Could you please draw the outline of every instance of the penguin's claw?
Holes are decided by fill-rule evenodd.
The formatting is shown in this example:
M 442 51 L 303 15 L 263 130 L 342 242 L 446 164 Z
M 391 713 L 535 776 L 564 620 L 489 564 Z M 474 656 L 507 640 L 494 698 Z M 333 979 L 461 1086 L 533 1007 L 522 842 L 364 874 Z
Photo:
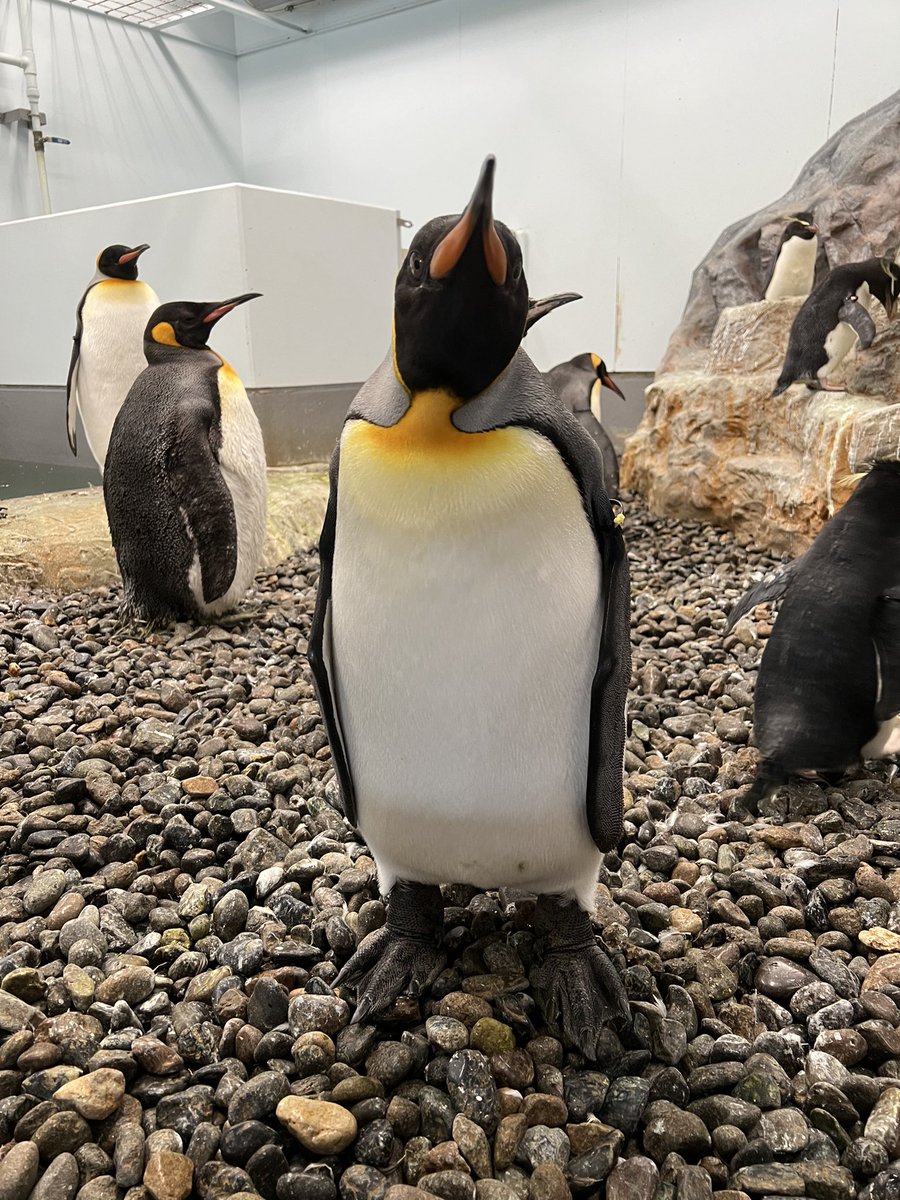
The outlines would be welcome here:
M 356 986 L 356 1008 L 351 1023 L 355 1024 L 383 1016 L 400 996 L 407 995 L 418 998 L 431 986 L 446 962 L 446 954 L 438 947 L 396 934 L 386 925 L 366 937 L 335 979 L 334 986 L 349 984 Z
M 540 964 L 532 968 L 531 981 L 535 996 L 550 1029 L 591 1061 L 597 1061 L 604 1027 L 611 1023 L 618 1028 L 631 1027 L 631 1018 L 627 996 L 621 979 L 607 956 L 596 945 L 576 952 L 554 952 L 546 955 Z
M 401 995 L 417 998 L 431 986 L 445 964 L 446 956 L 441 947 L 443 927 L 443 905 L 439 887 L 400 880 L 395 884 L 388 901 L 386 925 L 364 938 L 334 981 L 334 986 L 348 984 L 356 986 L 356 1007 L 352 1022 L 357 1023 L 384 1015 Z

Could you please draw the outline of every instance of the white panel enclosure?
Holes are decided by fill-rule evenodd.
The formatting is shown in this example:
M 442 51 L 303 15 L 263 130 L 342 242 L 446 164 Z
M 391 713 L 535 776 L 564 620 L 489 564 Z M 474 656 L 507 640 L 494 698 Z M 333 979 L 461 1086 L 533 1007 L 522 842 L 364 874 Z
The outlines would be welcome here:
M 151 243 L 141 262 L 141 277 L 152 285 L 162 300 L 220 300 L 249 291 L 261 291 L 264 297 L 234 311 L 215 330 L 210 343 L 230 361 L 247 386 L 259 388 L 343 383 L 365 379 L 386 353 L 390 339 L 393 287 L 400 252 L 396 210 L 237 184 L 215 187 L 0 224 L 0 257 L 8 285 L 0 290 L 0 385 L 63 385 L 66 379 L 78 299 L 94 272 L 96 255 L 108 244 Z

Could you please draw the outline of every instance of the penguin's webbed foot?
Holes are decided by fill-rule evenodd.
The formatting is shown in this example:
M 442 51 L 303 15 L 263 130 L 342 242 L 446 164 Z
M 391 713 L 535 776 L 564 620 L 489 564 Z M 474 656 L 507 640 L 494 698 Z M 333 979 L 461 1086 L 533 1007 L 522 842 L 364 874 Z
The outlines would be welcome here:
M 399 881 L 389 895 L 386 925 L 364 938 L 334 981 L 335 986 L 348 984 L 356 986 L 356 1005 L 352 1022 L 357 1023 L 383 1016 L 400 996 L 407 995 L 417 998 L 429 988 L 445 965 L 446 955 L 441 946 L 443 927 L 443 903 L 438 886 Z
M 598 1061 L 604 1027 L 609 1024 L 623 1031 L 631 1029 L 631 1013 L 624 985 L 613 964 L 596 943 L 588 914 L 573 902 L 541 895 L 535 910 L 534 929 L 544 950 L 540 960 L 531 970 L 531 982 L 535 997 L 551 1030 L 591 1061 Z

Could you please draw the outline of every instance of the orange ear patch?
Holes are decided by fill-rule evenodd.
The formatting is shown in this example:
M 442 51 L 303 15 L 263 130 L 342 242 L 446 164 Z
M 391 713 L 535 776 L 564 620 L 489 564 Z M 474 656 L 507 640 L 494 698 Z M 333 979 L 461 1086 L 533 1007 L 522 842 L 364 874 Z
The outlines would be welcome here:
M 173 326 L 168 322 L 161 322 L 153 326 L 151 332 L 151 336 L 154 341 L 160 344 L 178 347 L 181 345 L 178 341 Z

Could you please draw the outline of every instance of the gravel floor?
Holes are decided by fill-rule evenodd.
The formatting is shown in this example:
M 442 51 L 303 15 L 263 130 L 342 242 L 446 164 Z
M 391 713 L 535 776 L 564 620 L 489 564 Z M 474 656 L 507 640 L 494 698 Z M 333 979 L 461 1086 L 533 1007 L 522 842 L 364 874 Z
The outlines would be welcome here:
M 569 1054 L 543 1027 L 525 982 L 532 953 L 528 897 L 445 888 L 449 966 L 421 1007 L 405 1004 L 382 1026 L 349 1026 L 350 1008 L 328 986 L 359 938 L 384 922 L 371 857 L 334 808 L 329 756 L 304 655 L 317 571 L 315 556 L 296 556 L 249 598 L 257 613 L 228 629 L 179 627 L 138 638 L 118 626 L 114 591 L 14 598 L 0 607 L 0 1200 L 216 1200 L 227 1195 L 268 1200 L 422 1200 L 422 1190 L 449 1200 L 563 1200 L 570 1192 L 622 1200 L 808 1196 L 816 1200 L 895 1200 L 900 1194 L 900 801 L 883 765 L 828 791 L 810 783 L 777 792 L 758 814 L 741 814 L 739 797 L 754 773 L 749 721 L 754 676 L 767 627 L 743 621 L 722 641 L 723 614 L 766 559 L 715 530 L 646 518 L 632 502 L 625 523 L 634 575 L 635 673 L 627 751 L 626 835 L 620 855 L 609 854 L 598 890 L 597 928 L 623 971 L 649 1051 L 625 1052 L 611 1033 L 603 1069 Z

